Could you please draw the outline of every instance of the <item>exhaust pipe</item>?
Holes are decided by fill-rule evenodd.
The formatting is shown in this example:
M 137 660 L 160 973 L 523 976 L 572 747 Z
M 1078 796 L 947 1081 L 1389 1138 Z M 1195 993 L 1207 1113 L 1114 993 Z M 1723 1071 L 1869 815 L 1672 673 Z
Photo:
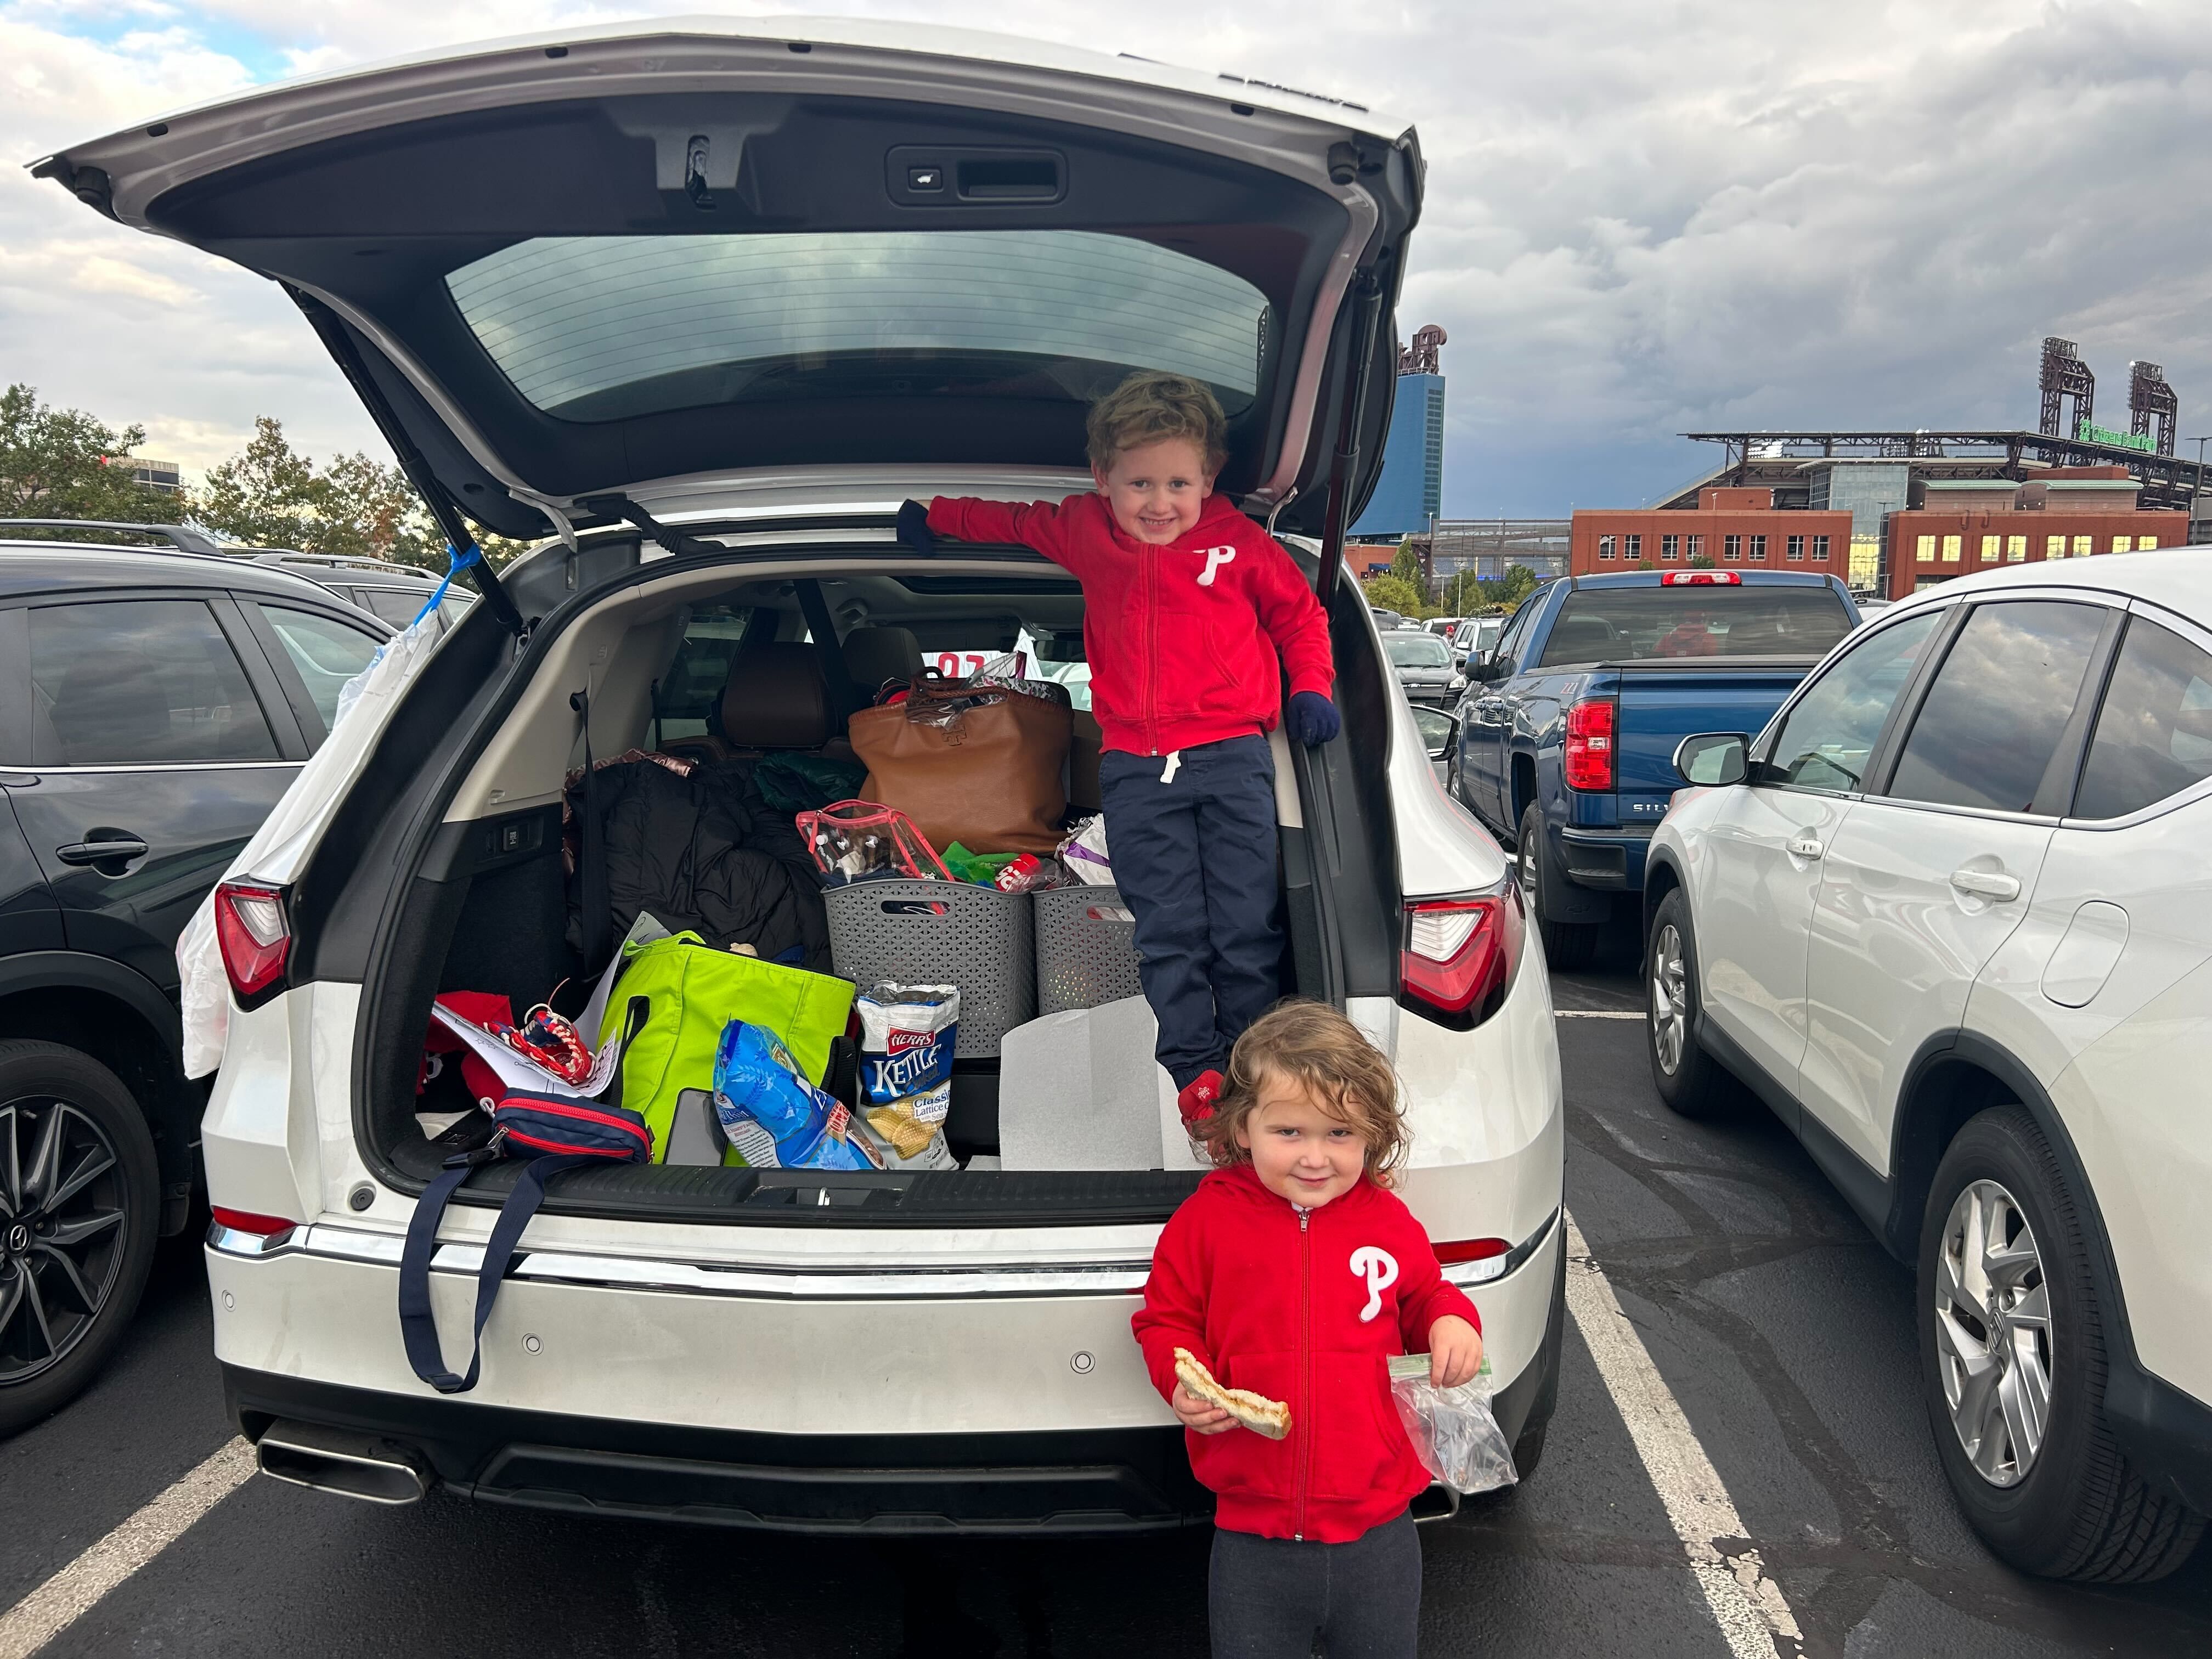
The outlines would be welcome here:
M 258 1470 L 278 1480 L 356 1499 L 389 1505 L 411 1504 L 424 1497 L 434 1480 L 419 1453 L 381 1437 L 325 1426 L 280 1419 L 270 1424 L 255 1445 Z

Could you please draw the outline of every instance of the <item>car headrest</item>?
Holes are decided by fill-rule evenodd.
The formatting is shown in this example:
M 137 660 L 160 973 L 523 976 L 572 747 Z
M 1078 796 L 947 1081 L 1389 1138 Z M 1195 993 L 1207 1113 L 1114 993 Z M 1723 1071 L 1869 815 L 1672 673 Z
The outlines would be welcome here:
M 721 733 L 729 744 L 739 749 L 816 749 L 831 736 L 833 724 L 827 688 L 815 645 L 804 641 L 762 642 L 740 652 L 733 659 L 725 684 L 720 710 Z
M 1546 646 L 1545 656 L 1547 662 L 1570 662 L 1589 659 L 1609 653 L 1620 642 L 1620 635 L 1608 620 L 1599 616 L 1565 618 L 1557 625 Z
M 872 700 L 886 680 L 909 681 L 921 671 L 922 659 L 916 635 L 906 628 L 892 626 L 869 626 L 853 629 L 844 638 L 842 647 L 850 678 L 858 692 Z

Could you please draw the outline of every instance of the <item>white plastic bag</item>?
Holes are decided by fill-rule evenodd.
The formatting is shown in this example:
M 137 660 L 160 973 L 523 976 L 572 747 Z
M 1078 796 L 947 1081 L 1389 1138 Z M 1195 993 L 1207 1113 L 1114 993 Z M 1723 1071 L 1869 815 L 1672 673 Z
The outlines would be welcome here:
M 1106 819 L 1103 812 L 1085 821 L 1060 845 L 1059 854 L 1067 869 L 1086 884 L 1112 885 L 1114 881 L 1108 848 Z
M 1430 1382 L 1431 1356 L 1425 1353 L 1399 1356 L 1389 1361 L 1390 1386 L 1395 1406 L 1423 1465 L 1437 1480 L 1463 1495 L 1497 1490 L 1518 1481 L 1511 1449 L 1497 1423 L 1491 1402 L 1490 1375 L 1487 1359 L 1475 1379 L 1455 1388 L 1438 1388 Z

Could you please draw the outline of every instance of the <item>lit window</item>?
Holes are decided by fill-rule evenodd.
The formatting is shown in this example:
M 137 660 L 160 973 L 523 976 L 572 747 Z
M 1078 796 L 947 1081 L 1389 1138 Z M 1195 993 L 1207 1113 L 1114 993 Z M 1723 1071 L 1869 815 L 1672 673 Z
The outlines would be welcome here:
M 1680 538 L 1677 535 L 1669 534 L 1661 537 L 1661 556 L 1662 561 L 1671 562 L 1678 559 Z
M 1827 562 L 1830 556 L 1830 537 L 1826 535 L 1819 535 L 1813 538 L 1812 558 L 1814 562 Z
M 1723 537 L 1723 557 L 1725 561 L 1740 561 L 1741 554 L 1742 537 L 1739 534 L 1729 534 Z
M 1942 560 L 1946 562 L 1957 562 L 1962 559 L 1962 536 L 1954 534 L 1943 536 L 1942 539 Z
M 1996 561 L 1999 556 L 2000 538 L 1994 534 L 1984 534 L 1981 538 L 1979 554 L 1980 558 L 1984 562 Z
M 1802 562 L 1805 556 L 1805 546 L 1806 538 L 1801 535 L 1791 535 L 1787 538 L 1786 557 L 1787 562 Z
M 1642 557 L 1642 538 L 1640 534 L 1628 534 L 1624 538 L 1625 545 L 1623 557 L 1634 561 Z
M 1614 536 L 1604 535 L 1598 538 L 1598 557 L 1601 560 L 1613 560 L 1615 556 L 1616 541 Z
M 2154 550 L 2159 545 L 2158 537 L 2154 536 L 2143 536 L 2138 538 L 2136 543 L 2136 550 Z
M 2006 556 L 2008 562 L 2018 562 L 2025 561 L 2027 548 L 2027 538 L 2023 535 L 2010 535 L 2006 539 Z
M 2112 550 L 2116 553 L 2124 553 L 2132 550 L 2132 538 L 2128 536 L 2117 536 L 2113 538 Z
M 1767 556 L 1767 536 L 1757 533 L 1750 538 L 1751 547 L 1750 558 L 1754 562 L 1765 562 Z
M 2046 538 L 2045 558 L 2050 560 L 2063 559 L 2065 556 L 2065 537 L 2059 535 L 2051 535 Z
M 2094 537 L 2087 535 L 2076 535 L 2072 539 L 2071 551 L 2073 556 L 2078 557 L 2089 556 L 2093 551 Z
M 1701 533 L 1691 533 L 1686 538 L 1686 556 L 1691 561 L 1705 556 L 1703 544 L 1705 537 Z
M 1920 562 L 1932 562 L 1936 557 L 1936 539 L 1935 536 L 1929 534 L 1917 536 L 1916 547 L 1916 560 Z

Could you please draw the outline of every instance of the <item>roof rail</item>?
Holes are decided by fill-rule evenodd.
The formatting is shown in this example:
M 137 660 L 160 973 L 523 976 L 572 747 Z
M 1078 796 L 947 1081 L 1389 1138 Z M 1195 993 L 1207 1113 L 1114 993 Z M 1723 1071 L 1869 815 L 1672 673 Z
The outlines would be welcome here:
M 326 568 L 400 574 L 434 582 L 438 580 L 438 573 L 422 568 L 363 556 L 320 554 L 280 549 L 260 552 L 255 556 L 256 562 L 283 565 L 302 564 Z
M 58 528 L 138 532 L 164 538 L 178 550 L 196 554 L 222 555 L 227 549 L 204 532 L 180 525 L 39 518 L 0 518 L 0 530 L 13 528 Z

